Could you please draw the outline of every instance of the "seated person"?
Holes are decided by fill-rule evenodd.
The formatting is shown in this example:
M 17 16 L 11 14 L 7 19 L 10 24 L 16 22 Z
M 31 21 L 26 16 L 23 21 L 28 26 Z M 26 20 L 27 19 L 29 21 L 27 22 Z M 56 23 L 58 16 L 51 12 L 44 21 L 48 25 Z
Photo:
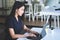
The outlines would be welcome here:
M 7 18 L 6 23 L 6 40 L 17 40 L 15 39 L 19 38 L 32 37 L 36 37 L 36 35 L 34 35 L 38 32 L 31 31 L 26 25 L 25 26 L 21 19 L 21 15 L 22 16 L 24 12 L 25 6 L 23 2 L 16 1 L 13 6 L 11 13 Z M 21 34 L 22 29 L 23 30 L 27 30 L 25 31 L 30 32 L 28 35 Z

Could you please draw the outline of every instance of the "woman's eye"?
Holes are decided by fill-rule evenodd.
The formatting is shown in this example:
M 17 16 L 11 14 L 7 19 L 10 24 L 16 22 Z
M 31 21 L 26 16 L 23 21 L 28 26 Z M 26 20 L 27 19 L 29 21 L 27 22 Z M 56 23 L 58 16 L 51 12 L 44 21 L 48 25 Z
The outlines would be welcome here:
M 23 9 L 22 9 L 23 11 L 25 10 Z

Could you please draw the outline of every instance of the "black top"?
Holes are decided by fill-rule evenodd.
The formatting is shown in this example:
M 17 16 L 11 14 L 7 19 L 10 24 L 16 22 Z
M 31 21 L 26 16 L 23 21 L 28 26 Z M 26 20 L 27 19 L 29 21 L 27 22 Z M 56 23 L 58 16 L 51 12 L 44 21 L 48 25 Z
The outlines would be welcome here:
M 6 34 L 7 40 L 15 40 L 17 39 L 12 39 L 10 35 L 8 30 L 9 28 L 13 28 L 16 35 L 17 34 L 21 34 L 21 32 L 23 29 L 24 25 L 21 19 L 21 17 L 18 17 L 18 22 L 15 17 L 8 17 L 6 23 L 6 25 L 7 29 L 6 27 L 7 31 L 6 29 L 7 33 L 6 31 L 7 36 Z

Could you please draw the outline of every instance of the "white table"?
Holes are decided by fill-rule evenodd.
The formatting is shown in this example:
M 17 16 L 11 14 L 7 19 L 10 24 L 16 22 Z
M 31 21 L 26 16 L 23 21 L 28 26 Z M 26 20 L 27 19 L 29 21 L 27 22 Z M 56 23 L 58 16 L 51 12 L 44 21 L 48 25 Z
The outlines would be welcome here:
M 56 28 L 57 25 L 56 24 L 58 23 L 58 28 L 59 28 L 59 16 L 60 16 L 60 10 L 58 11 L 55 10 L 57 8 L 51 7 L 49 6 L 49 7 L 46 7 L 39 12 L 36 12 L 34 11 L 34 14 L 36 14 L 36 16 L 38 20 L 38 17 L 40 17 L 41 16 L 44 15 L 44 18 L 45 18 L 45 16 L 49 16 L 52 15 L 54 20 L 54 27 Z M 38 8 L 37 9 L 35 7 L 36 6 L 36 3 L 34 7 L 35 10 L 37 10 Z M 33 21 L 34 21 L 35 17 L 33 17 Z M 56 19 L 57 19 L 57 23 L 56 23 Z M 38 13 L 40 13 L 39 15 Z M 38 4 L 37 4 L 38 7 Z M 38 15 L 37 14 L 38 14 Z M 56 17 L 57 17 L 57 18 Z
M 60 40 L 60 29 L 55 29 L 50 32 L 52 33 L 49 33 L 43 38 L 40 40 Z
M 57 16 L 55 17 L 54 18 L 54 26 L 56 29 L 56 17 L 57 17 L 58 29 L 59 27 L 59 21 L 60 11 L 54 11 L 56 10 L 52 11 L 54 10 L 49 10 L 47 11 L 46 9 L 45 11 L 41 11 L 39 16 L 44 15 L 48 15 L 48 16 L 52 15 L 53 16 Z

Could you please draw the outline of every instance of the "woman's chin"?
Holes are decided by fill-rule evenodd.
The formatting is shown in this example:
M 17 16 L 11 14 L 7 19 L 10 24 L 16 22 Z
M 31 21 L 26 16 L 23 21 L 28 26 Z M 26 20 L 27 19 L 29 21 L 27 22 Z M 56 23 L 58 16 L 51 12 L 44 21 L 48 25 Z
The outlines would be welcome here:
M 18 15 L 21 16 L 23 15 Z

